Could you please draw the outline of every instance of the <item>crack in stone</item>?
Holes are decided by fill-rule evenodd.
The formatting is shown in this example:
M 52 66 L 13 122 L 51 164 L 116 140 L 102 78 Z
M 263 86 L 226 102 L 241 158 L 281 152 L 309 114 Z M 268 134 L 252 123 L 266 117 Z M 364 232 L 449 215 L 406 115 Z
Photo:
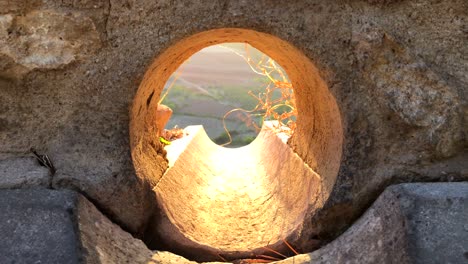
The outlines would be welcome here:
M 105 33 L 106 39 L 108 42 L 109 38 L 108 27 L 109 19 L 112 7 L 112 1 L 110 0 L 108 0 L 107 11 L 106 9 L 105 18 Z

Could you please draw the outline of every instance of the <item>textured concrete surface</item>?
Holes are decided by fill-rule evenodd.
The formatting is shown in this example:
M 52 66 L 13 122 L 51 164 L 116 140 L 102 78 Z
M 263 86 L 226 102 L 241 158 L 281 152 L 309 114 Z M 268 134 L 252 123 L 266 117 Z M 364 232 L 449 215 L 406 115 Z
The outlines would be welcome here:
M 79 263 L 80 253 L 78 235 L 74 231 L 76 223 L 73 218 L 74 205 L 76 197 L 68 192 L 55 192 L 47 190 L 33 190 L 25 189 L 23 190 L 0 190 L 0 201 L 1 221 L 0 228 L 2 235 L 0 241 L 0 254 L 4 263 Z
M 168 252 L 161 251 L 152 253 L 141 240 L 136 239 L 106 218 L 83 196 L 73 191 L 65 190 L 54 190 L 38 188 L 30 189 L 25 188 L 16 190 L 0 190 L 0 233 L 0 249 L 1 263 L 47 263 L 54 264 L 73 263 L 104 264 L 135 263 L 183 263 L 192 264 L 197 263 Z
M 312 253 L 296 256 L 276 263 L 446 263 L 465 263 L 468 258 L 468 228 L 466 220 L 468 216 L 468 183 L 426 183 L 402 184 L 389 187 L 352 227 L 333 242 Z M 0 221 L 0 254 L 4 263 L 196 263 L 169 252 L 151 252 L 141 240 L 136 239 L 106 218 L 84 197 L 73 191 L 42 189 L 22 189 L 20 190 L 0 190 L 0 210 L 2 214 Z
M 38 161 L 32 157 L 19 157 L 17 158 L 11 158 L 0 161 L 0 189 L 6 189 L 21 188 L 37 186 L 41 186 L 46 187 L 50 186 L 52 178 L 47 168 L 39 165 Z
M 88 56 L 102 45 L 92 19 L 80 12 L 67 12 L 52 10 L 35 10 L 22 15 L 16 15 L 12 14 L 0 15 L 0 54 L 3 55 L 7 63 L 3 65 L 1 75 L 15 76 L 16 78 L 20 78 L 29 71 L 37 68 L 44 69 L 54 69 L 61 68 L 69 64 L 82 57 Z
M 282 251 L 285 247 L 282 239 L 286 238 L 291 243 L 310 239 L 301 236 L 305 222 L 309 221 L 306 217 L 306 213 L 323 205 L 324 200 L 321 194 L 320 176 L 307 166 L 299 156 L 293 152 L 285 142 L 273 132 L 273 128 L 265 126 L 256 139 L 250 144 L 241 148 L 227 149 L 219 146 L 210 140 L 202 126 L 190 126 L 185 130 L 188 136 L 166 147 L 171 166 L 164 175 L 155 188 L 161 215 L 156 218 L 151 228 L 157 238 L 155 245 L 161 244 L 170 245 L 171 250 L 189 258 L 199 261 L 219 260 L 219 255 L 229 260 L 252 257 L 253 253 L 260 254 L 267 252 L 263 247 L 267 245 L 274 250 Z
M 152 253 L 142 241 L 136 239 L 106 218 L 84 197 L 75 192 L 64 190 L 58 191 L 46 189 L 22 189 L 20 190 L 0 190 L 0 230 L 2 235 L 0 239 L 0 254 L 2 258 L 1 263 L 148 263 L 152 257 Z M 157 256 L 152 259 L 157 260 Z
M 0 1 L 0 161 L 20 158 L 32 147 L 49 155 L 58 170 L 51 180 L 54 187 L 80 190 L 119 225 L 141 237 L 155 209 L 153 188 L 167 167 L 161 145 L 148 143 L 140 146 L 154 152 L 153 178 L 141 177 L 141 164 L 132 163 L 129 126 L 133 101 L 145 74 L 155 60 L 170 47 L 195 34 L 215 29 L 238 28 L 253 30 L 282 40 L 298 50 L 317 69 L 319 89 L 329 92 L 318 93 L 331 102 L 336 101 L 340 119 L 329 121 L 341 124 L 341 161 L 327 164 L 327 160 L 318 154 L 329 144 L 309 144 L 325 133 L 312 120 L 324 124 L 329 113 L 337 114 L 326 107 L 315 107 L 311 90 L 302 89 L 304 97 L 300 101 L 302 120 L 301 129 L 288 144 L 322 176 L 321 167 L 340 168 L 337 174 L 329 173 L 325 205 L 313 213 L 309 237 L 329 241 L 348 227 L 389 184 L 419 181 L 454 181 L 467 180 L 467 120 L 468 48 L 466 44 L 468 3 L 464 0 L 442 1 L 433 0 L 399 1 L 330 1 L 320 0 L 279 3 L 272 1 L 173 1 L 71 0 L 58 1 L 48 0 Z M 157 101 L 159 94 L 154 93 L 152 101 Z M 307 252 L 308 245 L 297 245 Z M 282 45 L 268 45 L 273 49 Z
M 466 263 L 468 259 L 468 182 L 462 183 L 425 183 L 403 184 L 388 187 L 370 208 L 345 233 L 329 244 L 309 254 L 297 256 L 277 263 L 400 263 L 434 264 L 439 263 Z

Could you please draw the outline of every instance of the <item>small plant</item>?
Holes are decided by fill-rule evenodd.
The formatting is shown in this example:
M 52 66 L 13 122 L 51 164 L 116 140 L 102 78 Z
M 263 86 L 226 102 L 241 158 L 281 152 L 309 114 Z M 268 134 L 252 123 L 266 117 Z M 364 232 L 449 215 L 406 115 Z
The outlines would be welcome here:
M 167 140 L 162 136 L 160 136 L 159 139 L 162 144 L 166 145 L 170 145 L 171 143 L 171 142 Z
M 243 58 L 254 72 L 262 76 L 267 77 L 268 82 L 263 92 L 255 94 L 251 91 L 247 92 L 258 102 L 254 108 L 250 110 L 239 108 L 232 109 L 225 114 L 223 118 L 223 125 L 229 140 L 221 146 L 225 146 L 232 143 L 232 137 L 226 125 L 225 121 L 228 116 L 239 111 L 245 114 L 244 122 L 249 126 L 254 127 L 258 133 L 262 126 L 264 121 L 277 121 L 273 128 L 276 132 L 280 132 L 292 135 L 296 127 L 296 122 L 297 110 L 295 106 L 295 99 L 292 85 L 281 68 L 276 63 L 273 59 L 269 58 L 265 59 L 265 54 L 256 63 L 251 57 L 249 51 L 249 46 L 245 43 L 245 51 L 246 55 L 241 54 L 235 50 L 225 46 L 221 46 L 230 50 L 234 53 Z

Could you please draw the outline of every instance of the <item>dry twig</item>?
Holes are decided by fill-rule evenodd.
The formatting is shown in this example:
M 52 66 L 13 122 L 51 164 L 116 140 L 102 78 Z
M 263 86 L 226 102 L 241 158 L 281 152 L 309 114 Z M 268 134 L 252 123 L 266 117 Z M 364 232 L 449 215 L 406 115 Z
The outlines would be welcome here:
M 274 128 L 276 132 L 280 132 L 292 135 L 296 127 L 296 123 L 297 110 L 295 107 L 295 99 L 292 85 L 281 68 L 270 58 L 264 63 L 264 56 L 255 64 L 250 55 L 247 43 L 245 46 L 246 55 L 241 54 L 233 49 L 223 46 L 244 59 L 248 64 L 252 71 L 268 78 L 269 82 L 264 92 L 255 95 L 251 90 L 247 93 L 255 99 L 259 103 L 252 110 L 248 110 L 240 108 L 233 109 L 226 113 L 223 118 L 223 126 L 228 136 L 229 141 L 221 146 L 229 145 L 232 141 L 232 138 L 225 121 L 228 116 L 233 113 L 239 111 L 244 113 L 249 116 L 247 125 L 255 128 L 258 133 L 264 121 L 269 120 L 276 120 L 277 122 Z M 256 124 L 253 117 L 261 116 L 261 124 Z M 276 96 L 279 92 L 280 96 Z

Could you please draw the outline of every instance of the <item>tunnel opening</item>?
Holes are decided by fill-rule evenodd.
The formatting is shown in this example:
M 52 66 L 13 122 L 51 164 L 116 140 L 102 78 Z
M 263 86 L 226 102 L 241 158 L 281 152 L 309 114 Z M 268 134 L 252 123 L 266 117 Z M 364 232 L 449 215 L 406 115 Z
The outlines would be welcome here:
M 217 261 L 256 257 L 269 254 L 269 250 L 284 252 L 288 250 L 285 242 L 299 248 L 310 243 L 311 226 L 310 219 L 326 202 L 334 185 L 340 164 L 343 137 L 340 114 L 334 98 L 311 60 L 291 44 L 272 35 L 246 29 L 222 28 L 195 34 L 170 46 L 157 57 L 146 73 L 135 97 L 131 113 L 130 134 L 132 156 L 137 176 L 152 186 L 155 194 L 156 211 L 148 226 L 147 243 L 152 248 L 163 248 L 197 261 Z M 264 126 L 257 138 L 249 145 L 234 149 L 223 148 L 211 141 L 202 127 L 189 127 L 187 136 L 165 148 L 158 138 L 162 130 L 158 100 L 169 77 L 185 60 L 198 51 L 208 46 L 228 42 L 245 42 L 263 52 L 280 64 L 288 75 L 295 90 L 297 117 L 295 133 L 290 137 L 283 137 Z

